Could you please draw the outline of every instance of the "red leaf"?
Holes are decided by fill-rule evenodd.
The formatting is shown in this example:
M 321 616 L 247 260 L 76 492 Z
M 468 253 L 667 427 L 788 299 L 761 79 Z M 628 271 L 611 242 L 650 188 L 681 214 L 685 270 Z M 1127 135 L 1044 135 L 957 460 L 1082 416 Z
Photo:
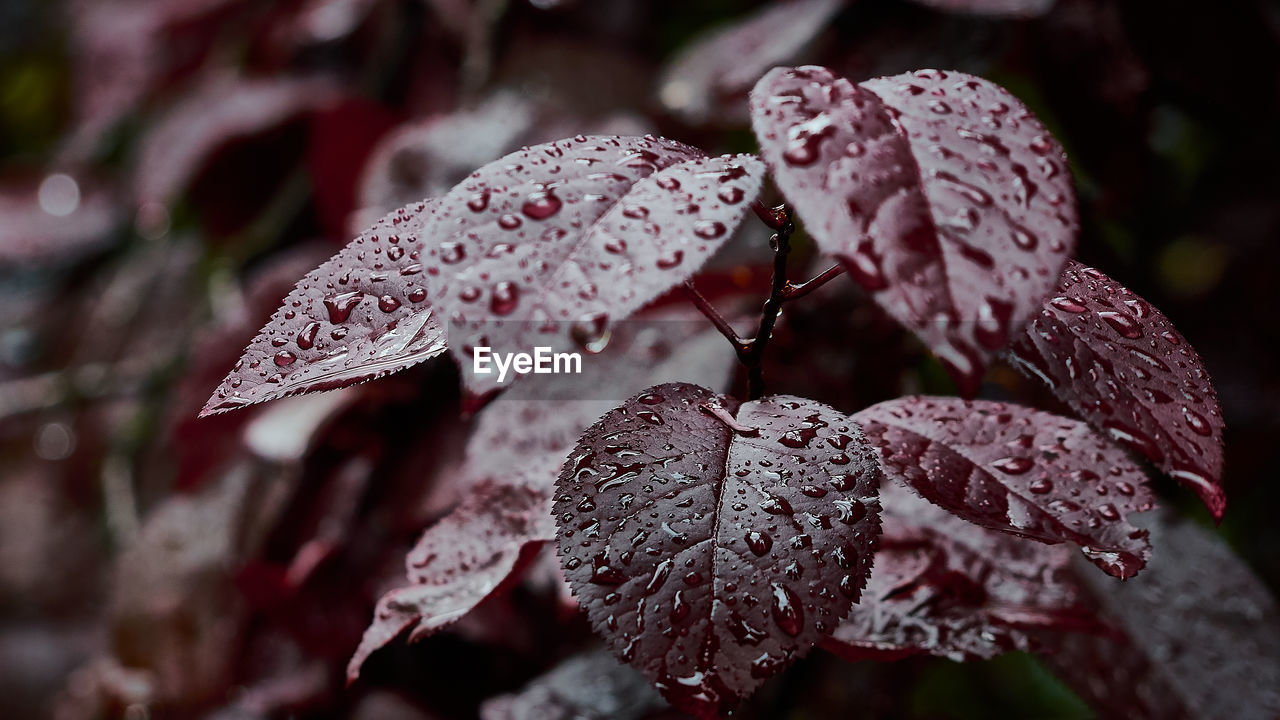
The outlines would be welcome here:
M 1147 458 L 1197 493 L 1216 519 L 1221 519 L 1227 501 L 1220 483 L 1223 467 L 1223 421 L 1215 390 L 1197 353 L 1156 308 L 1101 272 L 1072 261 L 1060 277 L 1057 295 L 1046 302 L 1042 311 L 1014 342 L 1009 354 L 1016 367 L 1046 383 L 1056 395 L 1092 425 Z
M 1073 248 L 1078 227 L 1073 190 L 1063 151 L 1039 121 L 1009 92 L 984 80 L 955 72 L 925 71 L 868 81 L 857 86 L 824 68 L 773 69 L 752 91 L 753 127 L 777 182 L 822 250 L 839 258 L 854 277 L 888 313 L 919 336 L 943 362 L 965 396 L 974 394 L 989 360 L 1034 313 Z
M 846 416 L 816 402 L 784 396 L 743 403 L 685 383 L 655 386 L 608 413 L 585 433 L 562 470 L 554 499 L 563 568 L 597 632 L 607 638 L 615 655 L 639 668 L 678 709 L 706 718 L 728 709 L 834 629 L 858 595 L 870 570 L 871 550 L 879 530 L 877 490 L 881 475 L 872 451 Z
M 450 514 L 426 531 L 405 560 L 410 585 L 387 593 L 379 600 L 373 621 L 347 666 L 348 683 L 354 681 L 367 657 L 413 625 L 410 642 L 429 636 L 462 617 L 495 591 L 513 574 L 527 547 L 554 538 L 554 528 L 548 508 L 548 488 L 516 481 L 482 487 Z
M 521 150 L 486 166 L 440 199 L 438 212 L 427 222 L 426 233 L 440 241 L 425 260 L 444 270 L 429 286 L 432 300 L 449 318 L 450 346 L 465 368 L 472 367 L 472 348 L 487 345 L 496 353 L 525 351 L 539 345 L 561 350 L 577 345 L 590 349 L 615 322 L 692 275 L 703 261 L 731 235 L 760 186 L 764 166 L 749 155 L 703 159 L 699 150 L 658 138 L 579 137 Z M 468 387 L 482 391 L 498 387 L 497 373 L 465 377 Z
M 751 15 L 710 31 L 692 40 L 671 62 L 664 71 L 660 83 L 660 98 L 665 106 L 693 122 L 723 121 L 741 116 L 740 104 L 725 102 L 745 93 L 770 68 L 791 60 L 806 48 L 827 25 L 844 4 L 844 0 L 800 0 L 795 2 L 776 2 L 766 5 Z
M 1046 14 L 1053 6 L 1056 0 L 915 0 L 917 3 L 942 10 L 982 15 L 1022 17 L 1032 17 Z
M 391 209 L 422 198 L 442 195 L 477 168 L 515 149 L 529 133 L 537 118 L 537 108 L 529 99 L 513 94 L 495 94 L 473 108 L 402 125 L 391 132 L 380 142 L 365 165 L 359 181 L 361 214 L 372 213 L 381 216 Z
M 0 266 L 69 262 L 96 250 L 110 241 L 118 218 L 115 202 L 107 191 L 87 186 L 70 175 L 55 173 L 44 177 L 39 185 L 7 188 L 0 192 L 0 214 L 4 219 L 0 232 Z
M 988 658 L 1012 650 L 1028 651 L 1038 647 L 1035 631 L 1062 628 L 1073 630 L 1092 626 L 1090 615 L 1081 604 L 1078 589 L 1066 573 L 1072 553 L 1064 547 L 1046 545 L 987 530 L 960 519 L 891 484 L 881 490 L 884 526 L 872 573 L 862 599 L 822 647 L 849 660 L 890 659 L 923 652 L 959 661 Z
M 1154 503 L 1143 473 L 1124 452 L 1080 422 L 1025 407 L 994 402 L 911 396 L 881 403 L 853 415 L 872 444 L 880 446 L 886 475 L 910 486 L 927 499 L 977 525 L 1053 543 L 1068 541 L 1079 544 L 1092 562 L 1110 574 L 1126 579 L 1139 571 L 1150 553 L 1145 533 L 1127 523 L 1126 515 L 1151 509 Z
M 248 348 L 200 413 L 204 416 L 275 398 L 351 385 L 398 371 L 440 354 L 445 348 L 444 331 L 434 311 L 425 301 L 419 245 L 421 221 L 430 205 L 420 203 L 389 214 L 324 264 L 301 280 Z
M 1272 718 L 1280 715 L 1280 610 L 1265 585 L 1221 539 L 1191 523 L 1162 512 L 1143 517 L 1154 543 L 1163 548 L 1139 580 L 1121 584 L 1092 573 L 1081 573 L 1079 579 L 1093 592 L 1104 618 L 1122 628 L 1125 638 L 1070 636 L 1047 659 L 1053 668 L 1106 718 Z
M 136 163 L 134 185 L 139 204 L 156 203 L 167 205 L 179 195 L 213 152 L 232 140 L 252 135 L 283 123 L 302 114 L 336 102 L 338 96 L 333 86 L 323 81 L 299 79 L 251 80 L 219 75 L 211 79 L 178 104 L 146 135 Z
M 619 664 L 604 651 L 595 651 L 574 656 L 532 681 L 517 693 L 485 700 L 479 715 L 483 720 L 582 719 L 609 718 L 617 720 L 638 720 L 666 706 L 664 702 L 639 673 L 624 665 Z

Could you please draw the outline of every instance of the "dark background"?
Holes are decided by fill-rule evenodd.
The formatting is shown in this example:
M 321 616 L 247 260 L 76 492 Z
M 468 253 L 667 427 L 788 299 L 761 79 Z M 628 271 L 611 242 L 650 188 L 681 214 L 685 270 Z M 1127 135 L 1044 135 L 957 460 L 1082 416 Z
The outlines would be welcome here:
M 194 413 L 295 280 L 349 240 L 365 205 L 392 207 L 433 191 L 516 145 L 605 128 L 655 132 L 715 151 L 753 150 L 740 97 L 724 97 L 709 123 L 686 120 L 658 100 L 662 66 L 697 33 L 763 6 L 754 2 L 406 0 L 350 3 L 359 12 L 335 34 L 305 30 L 313 2 L 74 2 L 0 1 L 0 526 L 0 685 L 9 717 L 62 716 L 192 717 L 242 712 L 246 695 L 271 712 L 311 717 L 468 717 L 485 697 L 512 691 L 590 638 L 581 619 L 553 623 L 554 600 L 534 583 L 450 634 L 375 656 L 361 685 L 343 692 L 341 670 L 370 614 L 370 600 L 432 512 L 423 498 L 463 436 L 454 371 L 441 360 L 374 384 L 330 415 L 307 448 L 265 453 L 242 440 L 250 418 L 236 415 L 195 422 Z M 1061 0 L 1043 16 L 1022 19 L 951 13 L 897 0 L 852 1 L 798 56 L 860 79 L 932 66 L 973 72 L 1010 88 L 1055 132 L 1071 158 L 1084 222 L 1077 257 L 1102 269 L 1162 309 L 1200 353 L 1214 380 L 1226 419 L 1227 517 L 1217 530 L 1273 591 L 1280 587 L 1280 529 L 1274 455 L 1280 436 L 1280 243 L 1280 7 L 1272 3 Z M 967 666 L 927 659 L 849 666 L 817 653 L 752 699 L 747 716 L 1086 717 L 1091 712 L 1032 657 L 1017 654 Z M 856 372 L 811 391 L 847 411 L 895 393 L 883 381 L 948 392 L 932 361 L 891 332 L 882 347 L 860 341 Z M 438 147 L 366 170 L 377 148 L 402 126 L 480 106 L 506 91 L 517 105 L 461 122 L 451 160 Z M 298 99 L 261 101 L 267 120 L 213 110 L 240 85 L 306 76 L 324 79 L 342 98 L 321 108 Z M 83 226 L 30 220 L 35 189 L 60 172 L 76 180 Z M 801 358 L 830 339 L 799 315 L 777 353 Z M 280 578 L 313 538 L 324 540 L 325 559 L 295 588 Z M 1157 480 L 1165 504 L 1211 525 L 1192 495 Z M 723 268 L 767 262 L 762 232 L 753 258 L 736 250 Z M 779 376 L 778 392 L 802 385 Z

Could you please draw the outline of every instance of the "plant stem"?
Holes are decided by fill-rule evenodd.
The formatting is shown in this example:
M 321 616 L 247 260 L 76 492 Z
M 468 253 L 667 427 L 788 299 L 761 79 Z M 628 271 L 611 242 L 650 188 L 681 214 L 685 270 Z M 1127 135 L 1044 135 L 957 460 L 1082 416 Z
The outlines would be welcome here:
M 750 347 L 752 340 L 738 335 L 732 326 L 718 311 L 707 298 L 697 291 L 691 282 L 686 282 L 684 287 L 694 304 L 702 314 L 710 320 L 716 328 L 733 344 L 741 360 Z
M 764 396 L 764 384 L 762 363 L 764 351 L 771 336 L 788 289 L 787 272 L 787 263 L 790 250 L 790 237 L 794 229 L 790 209 L 783 206 L 780 213 L 782 221 L 777 233 L 771 238 L 771 245 L 774 251 L 774 256 L 771 291 L 763 306 L 758 329 L 742 359 L 748 369 L 749 399 L 754 400 Z
M 794 284 L 787 281 L 787 264 L 790 251 L 790 240 L 794 227 L 791 210 L 785 204 L 771 209 L 756 200 L 752 207 L 762 222 L 776 230 L 770 242 L 774 255 L 770 294 L 763 305 L 759 324 L 754 337 L 746 338 L 739 336 L 730 324 L 716 309 L 709 300 L 699 293 L 690 281 L 685 283 L 685 289 L 694 304 L 733 345 L 739 360 L 748 370 L 748 393 L 751 400 L 759 399 L 764 393 L 763 360 L 765 349 L 774 329 L 783 304 L 805 296 L 845 273 L 845 267 L 839 264 L 832 266 L 805 282 Z
M 784 302 L 804 297 L 824 285 L 832 279 L 846 273 L 845 267 L 841 264 L 835 264 L 807 281 L 797 284 L 788 283 L 787 287 L 784 293 Z

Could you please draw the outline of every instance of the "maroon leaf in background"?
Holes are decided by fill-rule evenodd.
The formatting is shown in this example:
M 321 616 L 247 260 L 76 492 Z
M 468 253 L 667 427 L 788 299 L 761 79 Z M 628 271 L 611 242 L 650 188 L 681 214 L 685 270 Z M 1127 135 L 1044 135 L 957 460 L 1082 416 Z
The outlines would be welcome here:
M 118 212 L 114 200 L 107 191 L 89 186 L 66 174 L 54 173 L 43 178 L 39 184 L 0 190 L 0 217 L 5 218 L 0 228 L 0 266 L 71 261 L 101 247 L 110 240 L 118 218 Z
M 1058 291 L 1013 343 L 1008 354 L 1016 367 L 1047 384 L 1056 395 L 1095 427 L 1144 456 L 1197 493 L 1216 519 L 1221 519 L 1227 501 L 1220 483 L 1223 469 L 1223 421 L 1215 390 L 1197 353 L 1158 309 L 1103 273 L 1071 261 L 1060 278 Z
M 1032 17 L 1046 14 L 1053 6 L 1056 0 L 915 0 L 915 2 L 942 10 L 983 15 L 1022 17 Z
M 1062 149 L 1038 120 L 1009 92 L 978 77 L 931 70 L 868 81 L 857 86 L 822 67 L 775 68 L 754 87 L 751 102 L 753 127 L 777 183 L 823 251 L 839 258 L 853 276 L 889 314 L 911 330 L 933 350 L 966 396 L 974 394 L 988 362 L 1036 311 L 1074 246 L 1078 226 L 1073 188 Z
M 879 529 L 877 491 L 881 475 L 872 450 L 846 416 L 813 401 L 783 396 L 744 403 L 686 383 L 655 386 L 611 411 L 588 430 L 566 462 L 556 487 L 555 506 L 562 565 L 596 632 L 607 638 L 615 655 L 639 668 L 678 709 L 705 718 L 729 709 L 769 677 L 806 652 L 847 613 L 870 571 L 871 550 Z
M 195 40 L 176 30 L 202 24 L 215 19 L 220 12 L 244 0 L 79 0 L 69 4 L 67 15 L 71 23 L 74 73 L 75 77 L 76 124 L 62 150 L 63 159 L 69 162 L 83 161 L 94 152 L 104 133 L 143 102 L 179 65 L 190 63 L 208 49 L 207 36 L 216 33 L 216 22 L 209 22 Z
M 521 150 L 484 167 L 440 199 L 436 215 L 427 221 L 425 231 L 437 242 L 426 261 L 444 270 L 429 286 L 432 300 L 449 318 L 450 346 L 464 367 L 471 367 L 472 347 L 491 346 L 495 352 L 515 352 L 542 345 L 562 349 L 578 345 L 590 349 L 615 322 L 693 274 L 704 259 L 729 238 L 760 186 L 764 166 L 751 156 L 701 157 L 701 151 L 662 138 L 578 137 Z M 497 387 L 497 375 L 468 375 L 465 380 L 472 389 L 487 390 Z
M 477 417 L 457 486 L 468 487 L 483 478 L 501 478 L 531 458 L 554 456 L 557 461 L 545 480 L 547 488 L 554 483 L 560 464 L 587 428 L 623 399 L 654 385 L 678 381 L 726 391 L 738 362 L 734 350 L 718 331 L 710 327 L 702 315 L 688 306 L 642 312 L 616 328 L 606 350 L 585 360 L 582 374 L 540 375 L 523 381 L 491 402 Z
M 1038 648 L 1036 633 L 1048 630 L 1079 630 L 1096 626 L 1068 569 L 1072 554 L 1066 547 L 1048 545 L 981 528 L 928 503 L 900 486 L 888 485 L 881 490 L 883 530 L 872 573 L 862 599 L 822 647 L 849 660 L 875 659 L 888 660 L 923 652 L 959 661 L 990 658 L 1012 650 L 1028 651 Z
M 791 60 L 811 43 L 844 4 L 844 0 L 800 0 L 796 2 L 776 2 L 766 5 L 758 12 L 695 38 L 671 61 L 662 74 L 659 95 L 664 105 L 692 122 L 724 121 L 741 116 L 740 105 L 729 102 L 746 92 L 771 67 Z
M 1128 638 L 1069 636 L 1046 658 L 1052 668 L 1105 718 L 1272 718 L 1280 716 L 1280 611 L 1265 585 L 1220 538 L 1190 522 L 1163 512 L 1142 517 L 1160 551 L 1138 582 L 1118 583 L 1091 573 L 1078 573 L 1080 581 L 1093 593 L 1104 619 L 1119 626 Z
M 1145 533 L 1129 524 L 1126 515 L 1151 509 L 1154 503 L 1143 473 L 1119 448 L 1081 422 L 1020 406 L 988 401 L 910 396 L 877 404 L 854 415 L 872 444 L 880 447 L 886 475 L 915 489 L 925 498 L 975 524 L 1051 543 L 1074 542 L 1101 569 L 1120 578 L 1129 578 L 1142 568 L 1150 552 Z
M 421 220 L 429 210 L 429 203 L 420 203 L 389 214 L 324 264 L 301 280 L 261 331 L 201 411 L 202 416 L 280 397 L 347 386 L 395 372 L 444 352 L 444 331 L 422 288 L 423 265 L 419 262 Z
M 537 718 L 552 720 L 559 718 L 581 720 L 639 720 L 666 705 L 640 673 L 625 665 L 618 664 L 606 651 L 596 651 L 571 657 L 532 681 L 517 693 L 491 698 L 482 705 L 479 716 L 484 720 L 533 720 Z
M 207 81 L 165 115 L 160 122 L 145 135 L 134 170 L 134 188 L 139 204 L 156 203 L 167 205 L 178 196 L 212 153 L 220 146 L 234 139 L 251 135 L 281 124 L 300 115 L 336 102 L 339 98 L 334 86 L 322 80 L 292 78 L 260 80 L 218 76 Z
M 462 617 L 501 586 L 521 561 L 532 557 L 526 550 L 554 537 L 555 530 L 549 511 L 549 488 L 539 482 L 528 484 L 517 479 L 479 489 L 453 512 L 427 530 L 405 560 L 410 586 L 390 591 L 379 600 L 375 616 L 348 665 L 347 682 L 355 681 L 366 658 L 413 625 L 410 641 L 424 638 Z
M 394 208 L 423 198 L 442 195 L 478 167 L 514 149 L 536 121 L 536 107 L 532 101 L 513 93 L 498 93 L 480 102 L 474 107 L 443 116 L 401 125 L 381 141 L 364 167 L 359 184 L 362 213 L 375 213 L 379 217 Z

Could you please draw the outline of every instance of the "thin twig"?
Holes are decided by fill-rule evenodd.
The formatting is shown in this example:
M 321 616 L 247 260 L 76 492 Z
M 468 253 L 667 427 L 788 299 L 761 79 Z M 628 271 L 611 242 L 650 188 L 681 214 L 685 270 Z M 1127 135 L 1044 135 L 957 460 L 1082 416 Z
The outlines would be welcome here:
M 771 245 L 775 251 L 770 295 L 764 304 L 757 333 L 751 342 L 744 361 L 748 368 L 749 399 L 754 400 L 764 396 L 764 384 L 762 363 L 764 351 L 771 336 L 783 303 L 785 299 L 784 295 L 788 285 L 787 276 L 787 262 L 790 251 L 790 237 L 794 229 L 790 210 L 782 205 L 781 210 L 784 221 L 778 231 L 771 239 Z
M 835 264 L 807 281 L 797 284 L 788 283 L 783 296 L 784 302 L 789 301 L 803 297 L 818 289 L 834 278 L 843 275 L 846 271 L 843 264 Z
M 686 282 L 684 288 L 699 311 L 711 321 L 718 331 L 728 339 L 734 346 L 740 357 L 746 353 L 752 342 L 750 338 L 745 338 L 737 334 L 732 326 L 718 311 L 709 300 L 698 291 L 691 282 Z

